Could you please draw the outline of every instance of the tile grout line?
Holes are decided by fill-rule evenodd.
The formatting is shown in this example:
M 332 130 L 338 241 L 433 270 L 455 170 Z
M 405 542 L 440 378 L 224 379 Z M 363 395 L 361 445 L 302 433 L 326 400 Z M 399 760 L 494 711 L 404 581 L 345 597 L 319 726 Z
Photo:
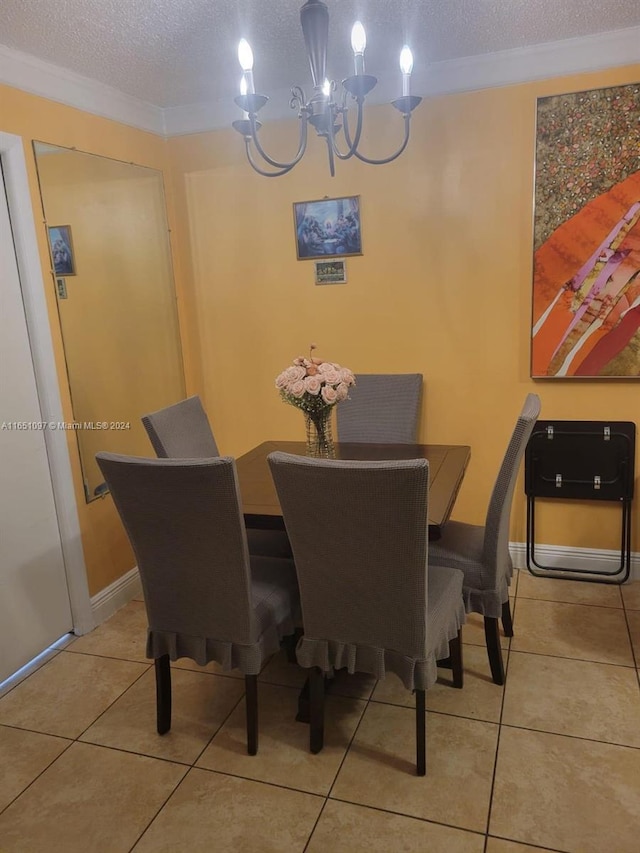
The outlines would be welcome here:
M 528 731 L 537 734 L 542 734 L 589 743 L 594 743 L 623 749 L 640 750 L 640 746 L 635 746 L 631 744 L 627 744 L 578 735 L 562 732 L 557 732 L 544 729 L 538 729 L 527 726 L 509 723 L 503 723 L 500 725 L 507 729 L 514 729 L 520 731 Z
M 13 803 L 17 800 L 46 772 L 61 756 L 65 754 L 75 741 L 69 740 L 67 746 L 44 767 L 37 775 L 2 808 L 0 810 L 0 815 L 7 811 Z
M 156 812 L 136 839 L 132 846 L 129 849 L 129 853 L 131 853 L 140 842 L 151 826 L 174 795 L 183 783 L 193 767 L 187 767 L 183 775 L 173 789 L 169 793 Z
M 365 804 L 342 797 L 331 798 L 333 802 L 351 805 L 364 809 L 395 816 L 418 822 L 456 830 L 460 832 L 478 836 L 485 838 L 487 834 L 482 830 L 473 829 L 454 824 L 448 823 L 431 818 L 426 818 L 405 812 L 401 812 L 388 808 L 369 804 Z
M 505 671 L 504 683 L 502 686 L 502 694 L 498 724 L 498 731 L 496 743 L 494 765 L 493 769 L 486 824 L 485 837 L 485 844 L 484 851 L 486 852 L 488 846 L 491 818 L 495 788 L 500 744 L 502 732 L 504 708 L 507 686 L 509 668 L 511 661 L 511 649 L 513 637 L 509 637 L 507 661 Z M 513 632 L 515 636 L 515 629 L 518 605 L 517 589 L 513 602 L 512 623 L 514 627 Z M 519 585 L 519 574 L 518 576 L 518 587 Z

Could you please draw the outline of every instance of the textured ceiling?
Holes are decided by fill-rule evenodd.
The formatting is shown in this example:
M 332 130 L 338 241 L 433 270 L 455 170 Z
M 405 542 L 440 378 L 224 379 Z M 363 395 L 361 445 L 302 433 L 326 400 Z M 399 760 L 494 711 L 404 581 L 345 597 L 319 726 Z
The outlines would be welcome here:
M 267 93 L 287 88 L 293 83 L 309 85 L 309 73 L 298 16 L 302 0 L 0 0 L 0 44 L 58 65 L 163 108 L 228 99 L 237 90 L 240 76 L 235 50 L 240 36 L 248 38 L 254 50 L 256 90 Z M 349 41 L 351 22 L 360 17 L 367 31 L 366 69 L 379 76 L 398 74 L 397 59 L 404 41 L 414 49 L 416 72 L 432 63 L 640 26 L 640 0 L 327 0 L 330 16 L 329 75 L 337 80 L 353 72 Z

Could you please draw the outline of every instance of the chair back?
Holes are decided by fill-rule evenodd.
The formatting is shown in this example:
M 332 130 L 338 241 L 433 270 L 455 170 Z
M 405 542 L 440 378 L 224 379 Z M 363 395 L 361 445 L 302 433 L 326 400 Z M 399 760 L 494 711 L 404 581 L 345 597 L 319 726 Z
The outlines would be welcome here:
M 520 464 L 541 409 L 540 398 L 534 394 L 528 394 L 517 420 L 496 480 L 489 502 L 485 524 L 485 532 L 483 550 L 483 568 L 495 567 L 495 578 L 491 579 L 487 588 L 495 587 L 495 580 L 511 574 L 511 562 L 509 554 L 509 540 L 510 518 L 513 496 Z
M 356 374 L 356 385 L 349 389 L 349 399 L 342 402 L 337 408 L 337 425 L 338 441 L 345 442 L 387 443 L 416 443 L 423 379 L 422 374 Z
M 391 649 L 408 658 L 424 659 L 426 655 L 428 489 L 429 471 L 427 460 L 375 461 L 323 460 L 276 452 L 268 457 L 294 556 L 300 591 L 305 633 L 304 643 L 330 641 L 369 649 L 375 655 L 382 655 L 384 649 Z
M 254 616 L 250 597 L 251 573 L 234 460 L 229 457 L 189 460 L 139 458 L 100 452 L 96 457 L 134 550 L 141 578 L 150 629 L 148 651 L 163 645 L 163 652 L 173 652 L 172 659 L 182 655 L 192 657 L 199 662 L 216 658 L 205 645 L 213 639 L 249 645 L 255 638 Z
M 198 396 L 193 396 L 141 418 L 158 458 L 208 458 L 218 456 L 219 452 L 207 415 Z

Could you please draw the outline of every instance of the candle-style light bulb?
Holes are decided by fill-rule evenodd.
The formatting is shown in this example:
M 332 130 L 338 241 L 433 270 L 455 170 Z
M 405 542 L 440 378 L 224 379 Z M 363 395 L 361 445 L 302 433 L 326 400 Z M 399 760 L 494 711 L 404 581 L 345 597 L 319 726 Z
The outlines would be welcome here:
M 252 50 L 247 40 L 243 38 L 239 41 L 238 50 L 238 59 L 247 83 L 247 93 L 254 94 L 255 90 L 253 80 L 253 68 L 254 60 Z
M 400 66 L 403 77 L 403 90 L 402 94 L 405 98 L 410 95 L 410 78 L 413 67 L 413 56 L 409 47 L 406 44 L 402 49 L 400 56 Z
M 240 95 L 244 97 L 247 95 L 247 82 L 245 77 L 243 73 L 240 83 Z M 243 119 L 248 119 L 250 114 L 246 111 L 243 111 Z
M 364 53 L 366 46 L 366 34 L 363 26 L 360 21 L 356 21 L 352 27 L 351 36 L 351 44 L 354 55 L 355 69 L 356 76 L 364 74 Z
M 327 99 L 330 97 L 331 91 L 331 85 L 330 81 L 326 78 L 325 78 L 322 89 L 323 94 L 324 94 Z

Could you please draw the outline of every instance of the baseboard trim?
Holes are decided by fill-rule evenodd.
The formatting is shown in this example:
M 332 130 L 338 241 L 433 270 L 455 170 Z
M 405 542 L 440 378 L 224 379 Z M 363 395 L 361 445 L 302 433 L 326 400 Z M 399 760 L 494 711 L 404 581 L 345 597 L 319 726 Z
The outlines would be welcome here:
M 135 567 L 91 598 L 91 605 L 96 625 L 101 624 L 117 611 L 142 592 L 138 568 Z
M 550 545 L 542 545 L 536 544 L 535 550 L 537 559 L 539 563 L 552 569 L 562 567 L 570 569 L 578 568 L 593 572 L 605 572 L 613 574 L 620 565 L 620 552 L 615 550 L 595 549 Z M 510 551 L 515 568 L 526 569 L 526 542 L 510 542 Z M 640 553 L 632 551 L 630 580 L 640 580 Z M 577 572 L 568 571 L 564 573 L 568 578 L 589 580 L 597 578 L 604 579 L 600 576 L 586 574 L 582 579 Z

